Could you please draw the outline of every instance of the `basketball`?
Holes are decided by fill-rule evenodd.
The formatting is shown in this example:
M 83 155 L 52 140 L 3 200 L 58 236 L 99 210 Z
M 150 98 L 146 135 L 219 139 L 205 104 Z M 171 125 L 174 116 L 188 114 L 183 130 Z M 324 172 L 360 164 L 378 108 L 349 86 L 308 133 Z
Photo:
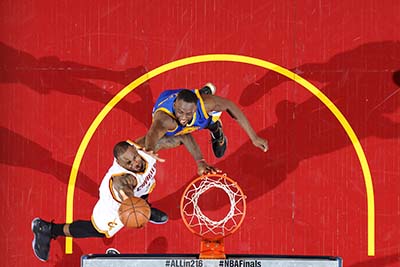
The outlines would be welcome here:
M 138 197 L 132 197 L 124 200 L 121 204 L 118 211 L 119 213 L 119 217 L 121 221 L 126 227 L 133 228 L 141 228 L 149 221 L 151 213 L 151 209 L 147 202 L 143 199 Z

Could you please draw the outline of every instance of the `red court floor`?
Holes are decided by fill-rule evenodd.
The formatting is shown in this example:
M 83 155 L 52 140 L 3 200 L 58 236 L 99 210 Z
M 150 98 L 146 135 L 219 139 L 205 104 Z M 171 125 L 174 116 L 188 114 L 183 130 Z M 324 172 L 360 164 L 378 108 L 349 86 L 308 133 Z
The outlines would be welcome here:
M 67 215 L 67 193 L 73 190 L 73 219 L 89 219 L 98 194 L 98 185 L 112 162 L 112 147 L 117 141 L 136 138 L 145 134 L 151 120 L 152 105 L 161 91 L 173 88 L 197 88 L 210 81 L 217 85 L 217 95 L 231 99 L 242 109 L 259 135 L 269 140 L 270 149 L 266 154 L 254 147 L 241 127 L 225 113 L 222 118 L 229 141 L 227 154 L 221 159 L 214 158 L 207 130 L 195 134 L 205 158 L 237 181 L 247 196 L 248 212 L 241 229 L 225 240 L 226 253 L 231 254 L 325 255 L 342 257 L 346 267 L 400 267 L 400 88 L 400 22 L 400 2 L 396 0 L 304 1 L 266 1 L 258 0 L 236 1 L 117 1 L 16 0 L 1 2 L 0 69 L 1 88 L 0 169 L 2 180 L 0 189 L 2 266 L 79 266 L 81 254 L 102 253 L 110 246 L 126 253 L 198 253 L 199 239 L 188 231 L 180 218 L 179 203 L 181 193 L 189 181 L 196 177 L 195 162 L 183 147 L 159 152 L 166 162 L 158 164 L 157 185 L 150 198 L 153 205 L 169 213 L 170 221 L 164 225 L 149 225 L 139 230 L 124 229 L 112 239 L 73 239 L 73 254 L 65 254 L 65 238 L 52 241 L 49 261 L 43 264 L 32 254 L 30 221 L 36 217 L 63 223 Z M 113 97 L 138 77 L 161 66 L 187 57 L 212 54 L 230 54 L 249 57 L 248 63 L 228 60 L 193 63 L 160 73 L 125 96 L 98 124 L 81 155 L 77 169 L 72 167 L 85 135 L 100 112 Z M 285 73 L 295 73 L 309 82 L 308 86 L 285 77 Z M 258 59 L 281 66 L 271 70 L 256 64 Z M 75 186 L 68 187 L 72 170 L 77 170 Z M 322 100 L 310 88 L 316 88 L 327 97 Z

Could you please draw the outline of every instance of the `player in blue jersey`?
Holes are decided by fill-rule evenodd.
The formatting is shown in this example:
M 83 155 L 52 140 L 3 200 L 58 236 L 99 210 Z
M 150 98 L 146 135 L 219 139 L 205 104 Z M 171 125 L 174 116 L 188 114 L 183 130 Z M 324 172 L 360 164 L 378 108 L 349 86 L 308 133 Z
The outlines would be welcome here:
M 213 84 L 209 83 L 199 90 L 177 89 L 179 90 L 167 90 L 161 93 L 153 109 L 153 121 L 151 126 L 145 137 L 138 139 L 136 142 L 145 147 L 147 151 L 151 151 L 156 152 L 161 149 L 170 148 L 184 144 L 196 161 L 198 166 L 198 174 L 210 172 L 218 172 L 219 170 L 207 164 L 203 157 L 197 144 L 190 133 L 197 130 L 204 129 L 208 129 L 211 134 L 213 151 L 216 157 L 220 158 L 224 155 L 227 145 L 227 139 L 223 132 L 220 116 L 223 111 L 227 111 L 230 116 L 237 121 L 239 125 L 243 128 L 255 146 L 261 148 L 265 153 L 268 149 L 268 144 L 266 140 L 258 136 L 250 124 L 243 112 L 231 101 L 225 98 L 214 95 L 216 89 Z

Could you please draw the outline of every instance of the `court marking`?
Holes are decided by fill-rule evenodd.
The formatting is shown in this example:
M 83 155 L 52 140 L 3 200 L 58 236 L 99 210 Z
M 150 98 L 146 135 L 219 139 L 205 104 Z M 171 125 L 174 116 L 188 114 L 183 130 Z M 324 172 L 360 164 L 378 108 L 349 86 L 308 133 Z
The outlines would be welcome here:
M 94 133 L 102 121 L 118 102 L 136 88 L 145 82 L 158 75 L 173 69 L 191 64 L 218 61 L 243 63 L 258 66 L 278 73 L 286 77 L 303 86 L 315 96 L 331 111 L 342 126 L 352 143 L 358 157 L 363 173 L 367 196 L 367 252 L 368 256 L 375 256 L 375 214 L 374 193 L 372 179 L 368 163 L 365 154 L 358 138 L 351 126 L 344 116 L 331 100 L 312 84 L 298 75 L 280 66 L 261 59 L 246 56 L 231 54 L 207 54 L 184 58 L 160 66 L 152 70 L 138 78 L 124 88 L 109 101 L 92 122 L 84 136 L 78 149 L 72 166 L 67 190 L 66 213 L 66 223 L 71 223 L 73 220 L 73 199 L 76 179 L 82 158 L 87 147 Z M 65 254 L 72 254 L 72 237 L 67 237 L 65 243 Z

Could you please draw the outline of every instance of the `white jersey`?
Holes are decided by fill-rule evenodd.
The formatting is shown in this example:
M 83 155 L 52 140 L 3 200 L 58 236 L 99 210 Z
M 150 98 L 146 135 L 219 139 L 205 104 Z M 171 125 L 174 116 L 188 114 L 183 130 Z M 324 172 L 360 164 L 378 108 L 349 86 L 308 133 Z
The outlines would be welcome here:
M 156 160 L 143 151 L 138 149 L 138 153 L 145 160 L 145 171 L 142 173 L 134 173 L 120 166 L 115 159 L 112 165 L 103 179 L 99 189 L 99 193 L 100 197 L 93 210 L 92 219 L 92 223 L 99 232 L 104 233 L 107 237 L 111 237 L 121 229 L 123 225 L 119 218 L 118 210 L 122 201 L 118 196 L 118 192 L 113 188 L 112 177 L 118 175 L 125 173 L 132 174 L 137 180 L 137 185 L 133 192 L 135 197 L 140 197 L 149 194 L 155 186 Z

